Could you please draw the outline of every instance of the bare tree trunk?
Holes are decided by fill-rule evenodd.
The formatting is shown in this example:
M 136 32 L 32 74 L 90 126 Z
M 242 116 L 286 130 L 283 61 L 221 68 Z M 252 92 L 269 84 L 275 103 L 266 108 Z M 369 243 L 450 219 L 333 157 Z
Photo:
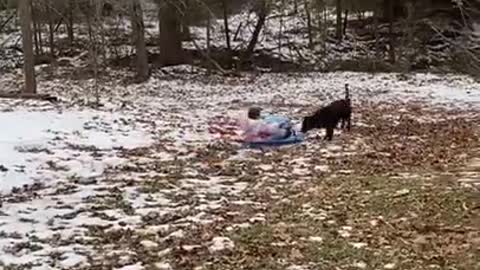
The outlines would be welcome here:
M 396 62 L 395 49 L 395 45 L 394 47 L 395 42 L 394 31 L 393 32 L 394 22 L 394 1 L 392 0 L 386 0 L 388 3 L 388 9 L 387 11 L 389 23 L 389 51 L 388 49 L 389 55 L 389 62 L 393 64 Z
M 341 41 L 342 39 L 342 4 L 341 0 L 336 0 L 336 37 L 338 41 Z
M 379 26 L 379 14 L 378 7 L 374 12 L 374 28 L 375 48 L 375 58 L 373 62 L 373 68 L 375 72 L 377 68 L 377 62 L 381 61 L 380 56 L 380 45 Z
M 237 28 L 234 34 L 233 40 L 236 41 L 243 25 L 244 24 L 240 23 Z
M 103 63 L 107 62 L 107 52 L 106 48 L 107 44 L 105 36 L 106 36 L 106 32 L 104 28 L 103 14 L 111 14 L 112 10 L 112 6 L 107 2 L 100 0 L 92 0 L 91 4 L 94 9 L 94 15 L 95 33 L 96 37 L 95 38 L 97 46 L 96 51 L 96 57 L 102 56 Z M 100 42 L 97 41 L 99 36 Z
M 132 28 L 132 38 L 134 42 L 136 50 L 136 64 L 137 80 L 140 82 L 146 81 L 149 77 L 148 56 L 146 48 L 144 33 L 144 29 L 143 12 L 142 7 L 139 0 L 131 0 L 130 8 Z
M 53 58 L 55 54 L 54 35 L 54 23 L 53 18 L 54 14 L 53 13 L 53 9 L 52 4 L 53 4 L 51 0 L 50 0 L 46 2 L 47 6 L 46 8 L 48 16 L 48 23 L 49 35 L 49 39 L 50 53 L 52 58 Z
M 311 49 L 313 49 L 313 41 L 312 24 L 311 15 L 309 6 L 308 1 L 309 0 L 304 0 L 305 12 L 306 12 L 307 24 L 308 35 L 309 47 Z
M 100 33 L 101 42 L 102 40 L 104 63 L 106 60 L 106 51 L 104 48 L 105 44 L 105 40 L 103 28 L 103 21 L 100 20 L 102 12 L 103 3 L 98 0 L 91 0 L 91 5 L 94 9 L 94 22 L 96 27 L 95 30 L 95 36 L 93 39 L 93 52 L 92 56 L 93 56 L 94 78 L 95 83 L 94 88 L 95 106 L 100 106 L 100 100 L 99 77 L 99 68 L 98 57 L 99 51 L 98 53 L 99 48 L 98 44 L 97 37 Z M 98 34 L 98 27 L 102 31 Z
M 258 20 L 253 33 L 250 41 L 247 47 L 245 57 L 248 58 L 253 54 L 254 50 L 259 38 L 260 33 L 265 23 L 265 22 L 267 15 L 267 9 L 266 2 L 267 1 L 263 0 L 262 1 L 259 8 L 258 15 Z
M 33 34 L 35 49 L 35 55 L 40 55 L 40 51 L 39 44 L 38 36 L 37 17 L 35 13 L 35 9 L 33 8 L 33 4 L 34 3 L 30 2 L 32 13 Z
M 284 14 L 283 13 L 285 9 L 285 0 L 282 0 L 281 3 L 281 7 L 282 13 L 280 16 L 280 21 L 278 37 L 278 52 L 281 57 L 282 51 L 282 42 L 284 23 L 284 17 L 283 19 Z
M 328 25 L 327 10 L 325 6 L 323 9 L 324 25 L 322 30 L 323 32 L 323 52 L 325 56 L 327 53 L 327 48 L 328 30 Z
M 92 26 L 92 20 L 90 16 L 90 14 L 89 13 L 86 17 L 87 27 L 88 34 L 90 46 L 91 61 L 94 57 L 93 56 L 96 49 L 95 39 Z
M 207 19 L 206 39 L 207 53 L 208 55 L 210 55 L 211 49 L 211 16 L 209 12 Z
M 228 51 L 231 51 L 231 45 L 230 34 L 228 17 L 229 11 L 228 3 L 227 1 L 229 0 L 224 0 L 222 1 L 223 7 L 223 17 L 225 32 L 226 44 Z
M 185 60 L 184 53 L 182 47 L 180 25 L 180 10 L 178 10 L 178 6 L 170 1 L 162 1 L 162 4 L 159 9 L 160 46 L 160 60 L 162 65 L 174 65 L 183 63 Z
M 32 35 L 32 30 L 31 26 L 32 22 L 32 7 L 31 0 L 21 0 L 18 2 L 19 6 L 19 10 L 21 21 L 22 38 L 24 58 L 25 87 L 23 90 L 23 93 L 32 94 L 36 94 L 36 84 L 34 64 L 34 57 Z
M 37 27 L 38 33 L 37 31 L 38 37 L 40 51 L 40 54 L 43 54 L 44 49 L 43 40 L 43 26 L 41 22 L 37 22 Z
M 15 20 L 15 14 L 10 14 L 4 21 L 0 22 L 0 31 L 1 33 L 4 28 L 10 21 Z M 1 5 L 0 7 L 1 9 Z
M 293 5 L 294 3 L 294 14 L 297 14 L 298 12 L 298 0 L 294 0 Z
M 408 55 L 409 66 L 411 67 L 415 59 L 416 52 L 414 44 L 414 31 L 415 27 L 414 22 L 414 13 L 415 9 L 414 6 L 414 2 L 408 0 L 407 5 L 407 44 L 408 48 L 412 49 L 414 51 L 412 53 Z
M 211 21 L 211 15 L 212 14 L 208 13 L 207 21 L 206 38 L 206 43 L 207 49 L 206 53 L 208 58 L 211 58 Z M 210 74 L 211 70 L 210 65 L 208 65 L 207 68 L 208 73 Z
M 323 22 L 323 11 L 320 9 L 319 9 L 316 14 L 317 20 L 317 31 L 316 33 L 318 38 L 321 39 L 323 25 L 322 20 Z
M 90 66 L 94 74 L 94 96 L 96 100 L 95 104 L 98 106 L 99 104 L 98 75 L 98 43 L 96 37 L 96 32 L 93 28 L 93 23 L 96 23 L 97 19 L 97 8 L 95 0 L 89 0 L 89 10 L 85 13 L 86 17 L 89 42 Z M 92 12 L 94 17 L 92 20 Z
M 347 8 L 345 11 L 343 27 L 343 36 L 347 35 L 346 34 L 348 23 L 348 16 L 349 12 Z
M 74 40 L 74 18 L 73 14 L 74 4 L 73 0 L 69 0 L 68 4 L 67 19 L 67 24 L 66 22 L 67 28 L 67 33 L 70 46 L 71 45 L 73 44 Z

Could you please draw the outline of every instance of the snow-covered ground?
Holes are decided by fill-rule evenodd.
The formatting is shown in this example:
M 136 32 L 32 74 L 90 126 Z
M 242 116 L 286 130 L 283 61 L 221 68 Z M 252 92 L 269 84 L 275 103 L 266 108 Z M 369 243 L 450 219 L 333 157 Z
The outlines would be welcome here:
M 480 108 L 480 83 L 467 76 L 455 75 L 335 72 L 242 74 L 240 78 L 205 76 L 205 70 L 182 66 L 156 71 L 148 82 L 136 85 L 125 85 L 123 81 L 127 71 L 106 69 L 100 84 L 100 100 L 104 107 L 93 109 L 84 106 L 95 100 L 92 80 L 73 80 L 70 76 L 87 66 L 86 53 L 59 59 L 70 61 L 71 68 L 42 65 L 36 67 L 40 92 L 59 96 L 60 104 L 35 101 L 0 100 L 0 123 L 4 124 L 0 137 L 0 269 L 7 265 L 21 265 L 29 269 L 161 269 L 174 269 L 178 256 L 198 252 L 199 256 L 235 251 L 237 244 L 224 235 L 228 232 L 267 222 L 264 212 L 269 202 L 289 200 L 282 196 L 282 189 L 294 189 L 318 179 L 344 175 L 381 174 L 390 168 L 398 169 L 396 177 L 417 177 L 419 172 L 400 172 L 410 166 L 444 165 L 468 160 L 478 146 L 477 138 Z M 304 143 L 265 151 L 250 150 L 216 140 L 208 131 L 208 122 L 215 116 L 233 115 L 253 104 L 260 105 L 267 111 L 288 115 L 297 125 L 303 116 L 337 98 L 343 97 L 345 83 L 349 84 L 354 109 L 352 133 L 337 131 L 332 143 L 318 141 L 324 130 L 310 133 Z M 368 51 L 349 34 L 341 45 L 327 43 L 328 55 L 318 58 L 322 46 L 309 49 L 306 22 L 298 16 L 279 18 L 276 10 L 268 18 L 257 48 L 271 51 L 285 60 L 307 59 L 322 62 L 368 56 Z M 0 73 L 0 91 L 17 91 L 23 80 L 21 69 L 12 70 L 22 56 L 11 48 L 0 65 L 12 72 Z M 231 40 L 234 48 L 247 45 L 256 19 L 252 13 L 243 12 L 230 17 L 231 35 L 242 24 L 236 40 Z M 106 37 L 107 42 L 127 36 L 130 30 L 128 18 L 119 18 L 106 28 L 117 30 Z M 212 33 L 212 46 L 225 47 L 222 19 L 217 18 Z M 158 35 L 155 9 L 152 5 L 153 14 L 146 15 L 147 37 L 152 39 Z M 19 46 L 19 31 L 0 35 L 0 47 Z M 205 28 L 190 27 L 200 46 L 205 48 Z M 479 172 L 461 174 L 471 186 L 479 182 Z M 327 211 L 307 207 L 310 216 L 320 212 L 320 219 L 329 219 Z M 120 56 L 131 54 L 131 45 L 116 46 Z M 327 241 L 313 234 L 309 239 L 315 242 Z M 353 242 L 352 246 L 361 250 L 366 244 Z M 344 236 L 351 233 L 350 228 L 338 231 Z M 193 48 L 193 44 L 185 41 L 184 48 Z M 478 159 L 469 166 L 478 167 Z M 305 12 L 300 4 L 299 15 Z
M 231 230 L 264 220 L 260 210 L 263 204 L 246 195 L 248 190 L 261 188 L 265 183 L 287 183 L 295 179 L 294 185 L 299 185 L 317 173 L 349 174 L 349 170 L 335 171 L 327 161 L 329 157 L 354 154 L 366 145 L 361 137 L 337 134 L 334 142 L 322 146 L 315 142 L 315 131 L 303 144 L 265 153 L 218 144 L 207 131 L 209 118 L 242 110 L 251 104 L 259 104 L 269 111 L 288 115 L 296 122 L 319 106 L 344 95 L 344 83 L 349 83 L 354 106 L 354 129 L 366 127 L 364 111 L 355 109 L 361 104 L 380 107 L 387 103 L 398 103 L 399 110 L 407 110 L 406 101 L 462 111 L 471 118 L 478 117 L 480 98 L 479 84 L 465 76 L 420 74 L 404 76 L 399 74 L 321 73 L 246 75 L 240 78 L 207 77 L 190 73 L 187 67 L 179 77 L 157 73 L 145 84 L 124 86 L 112 79 L 101 92 L 101 101 L 105 106 L 97 110 L 77 106 L 90 92 L 92 81 L 39 80 L 39 91 L 58 95 L 64 102 L 54 105 L 45 102 L 0 100 L 0 121 L 5 125 L 0 137 L 0 184 L 2 196 L 0 227 L 3 237 L 0 241 L 0 261 L 4 264 L 32 264 L 38 269 L 73 269 L 98 265 L 102 260 L 120 269 L 144 269 L 150 265 L 138 257 L 142 250 L 155 250 L 159 259 L 153 264 L 168 270 L 169 262 L 161 258 L 171 251 L 170 239 L 182 239 L 186 251 L 203 247 L 213 253 L 222 248 L 234 249 L 234 242 L 216 235 L 194 239 L 195 228 L 225 221 L 230 213 L 236 220 L 226 230 Z M 3 86 L 16 86 L 16 76 L 4 75 L 0 79 Z M 293 160 L 269 160 L 283 151 L 297 157 Z M 143 239 L 116 238 L 130 230 L 142 235 Z M 425 115 L 418 118 L 430 122 L 449 118 L 438 114 L 437 119 Z M 278 187 L 274 185 L 266 189 L 274 196 Z M 353 140 L 347 148 L 340 144 L 347 138 Z M 117 240 L 100 244 L 95 241 L 107 241 L 109 234 Z M 249 174 L 251 170 L 262 172 L 256 176 Z M 313 152 L 302 153 L 304 145 Z M 278 166 L 289 170 L 274 172 Z M 310 155 L 316 151 L 321 155 L 316 157 Z M 131 250 L 131 245 L 137 246 L 139 250 Z M 393 112 L 384 117 L 396 117 Z M 183 67 L 176 67 L 178 73 Z
M 382 174 L 393 168 L 397 177 L 417 177 L 420 173 L 408 171 L 408 166 L 429 167 L 467 162 L 476 150 L 480 108 L 480 83 L 469 77 L 460 75 L 361 73 L 348 72 L 314 73 L 243 74 L 240 78 L 205 76 L 205 70 L 183 65 L 155 72 L 149 81 L 136 85 L 124 85 L 125 70 L 107 70 L 100 84 L 100 100 L 104 107 L 92 109 L 83 106 L 95 100 L 93 80 L 72 80 L 72 75 L 87 66 L 84 53 L 59 59 L 70 61 L 71 68 L 40 65 L 36 67 L 40 92 L 59 96 L 60 104 L 35 101 L 0 100 L 0 123 L 4 124 L 0 136 L 0 269 L 10 264 L 30 269 L 173 269 L 179 258 L 187 252 L 189 259 L 235 251 L 238 244 L 226 237 L 226 233 L 268 221 L 264 213 L 268 203 L 289 200 L 281 196 L 283 189 L 295 189 L 319 179 L 347 175 Z M 343 96 L 346 82 L 350 85 L 354 111 L 352 133 L 336 132 L 333 143 L 318 141 L 324 131 L 313 131 L 302 144 L 261 151 L 242 149 L 239 145 L 220 142 L 208 132 L 208 123 L 213 117 L 235 114 L 253 104 L 260 105 L 268 111 L 289 116 L 297 125 L 302 117 L 333 100 Z M 322 56 L 323 47 L 317 44 L 313 50 L 308 47 L 307 22 L 299 16 L 279 17 L 275 10 L 268 18 L 257 47 L 285 60 L 305 60 L 320 65 L 330 61 L 369 57 L 368 42 L 359 42 L 349 33 L 342 44 L 326 43 L 327 55 Z M 0 69 L 10 70 L 0 74 L 0 91 L 17 91 L 23 82 L 22 70 L 11 70 L 20 63 L 21 55 L 16 49 L 0 50 Z M 256 18 L 253 13 L 243 12 L 229 17 L 232 37 L 242 23 L 237 38 L 231 42 L 233 48 L 245 47 L 251 35 Z M 129 35 L 130 27 L 127 17 L 112 19 L 106 29 L 113 30 L 105 38 L 109 42 Z M 156 6 L 151 6 L 146 12 L 147 38 L 152 39 L 158 35 Z M 212 46 L 225 47 L 223 21 L 218 17 L 212 28 Z M 18 30 L 0 35 L 0 48 L 20 46 L 20 36 Z M 200 46 L 206 48 L 206 29 L 192 25 L 191 31 Z M 479 172 L 456 174 L 472 187 L 479 182 Z M 131 45 L 124 44 L 115 47 L 121 57 L 132 53 Z M 307 207 L 309 216 L 321 212 L 318 218 L 328 220 L 328 211 Z M 338 231 L 344 236 L 353 232 L 349 226 Z M 315 242 L 329 241 L 312 234 L 309 239 Z M 364 243 L 351 242 L 355 248 L 364 249 Z M 86 36 L 79 27 L 76 32 L 79 39 Z M 478 159 L 468 165 L 477 171 Z M 194 48 L 190 42 L 184 42 L 184 48 Z M 299 15 L 304 13 L 303 5 L 299 5 Z M 304 269 L 292 264 L 291 269 Z M 63 32 L 55 38 L 66 37 Z
M 122 123 L 125 116 L 112 113 L 90 111 L 66 110 L 52 110 L 30 111 L 26 108 L 21 110 L 7 111 L 0 113 L 0 122 L 4 124 L 4 130 L 0 135 L 0 163 L 3 169 L 0 175 L 0 193 L 9 193 L 11 188 L 38 183 L 45 185 L 56 185 L 56 180 L 71 178 L 88 178 L 101 175 L 107 166 L 116 164 L 122 161 L 115 154 L 115 148 L 121 147 L 128 148 L 152 144 L 151 136 Z M 98 156 L 93 156 L 86 153 L 81 148 L 93 147 L 98 150 Z
M 117 155 L 118 151 L 134 147 L 147 146 L 153 142 L 151 135 L 142 130 L 141 126 L 131 121 L 130 116 L 119 113 L 97 111 L 90 109 L 73 109 L 34 102 L 17 102 L 3 99 L 0 103 L 0 122 L 4 124 L 4 128 L 0 135 L 0 191 L 2 199 L 2 214 L 0 218 L 1 230 L 6 237 L 2 237 L 0 262 L 6 265 L 13 264 L 26 264 L 47 258 L 53 252 L 61 252 L 62 256 L 60 266 L 67 268 L 85 260 L 81 251 L 86 248 L 73 246 L 53 249 L 47 249 L 48 245 L 31 240 L 30 244 L 35 252 L 27 252 L 28 248 L 15 250 L 24 237 L 43 239 L 50 238 L 61 233 L 61 237 L 70 238 L 83 231 L 80 226 L 84 224 L 98 224 L 100 220 L 84 216 L 73 222 L 54 222 L 55 219 L 82 208 L 81 201 L 95 194 L 94 186 L 87 186 L 95 183 L 109 168 L 122 164 L 125 160 Z M 76 184 L 86 185 L 76 191 L 71 187 Z M 62 195 L 62 190 L 69 191 Z M 48 267 L 40 269 L 54 269 Z

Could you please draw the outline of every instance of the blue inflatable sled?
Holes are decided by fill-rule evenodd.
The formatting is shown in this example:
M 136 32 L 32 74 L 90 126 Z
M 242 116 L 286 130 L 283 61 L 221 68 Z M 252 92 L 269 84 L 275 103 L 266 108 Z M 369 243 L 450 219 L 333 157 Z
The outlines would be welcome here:
M 296 131 L 292 129 L 290 136 L 280 139 L 268 139 L 270 140 L 251 142 L 245 143 L 246 146 L 251 148 L 272 147 L 286 145 L 299 143 L 304 141 L 304 134 Z M 288 118 L 282 116 L 278 116 L 270 115 L 263 120 L 268 123 L 277 123 L 281 127 L 290 126 L 290 122 Z

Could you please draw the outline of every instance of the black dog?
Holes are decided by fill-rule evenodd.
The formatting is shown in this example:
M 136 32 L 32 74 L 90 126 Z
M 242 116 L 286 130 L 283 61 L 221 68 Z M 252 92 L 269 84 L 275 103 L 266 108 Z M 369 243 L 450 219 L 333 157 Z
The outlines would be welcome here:
M 345 122 L 347 122 L 347 128 L 350 132 L 351 124 L 351 112 L 352 114 L 351 102 L 349 93 L 348 84 L 345 84 L 345 99 L 337 100 L 329 104 L 329 105 L 318 110 L 312 116 L 308 116 L 303 119 L 302 127 L 301 131 L 304 133 L 316 128 L 326 128 L 326 134 L 325 139 L 332 140 L 333 136 L 334 130 L 337 126 L 339 121 L 342 120 L 341 128 L 343 129 L 345 126 Z

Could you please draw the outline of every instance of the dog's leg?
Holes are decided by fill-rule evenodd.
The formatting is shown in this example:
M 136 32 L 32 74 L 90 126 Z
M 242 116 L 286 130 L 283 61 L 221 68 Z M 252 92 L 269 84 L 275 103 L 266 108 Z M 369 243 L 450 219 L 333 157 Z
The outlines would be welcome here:
M 351 129 L 351 115 L 349 115 L 347 121 L 347 130 L 350 131 Z
M 326 130 L 326 134 L 324 139 L 331 141 L 333 137 L 334 132 L 334 128 L 332 127 L 327 127 Z
M 341 118 L 341 129 L 344 129 L 345 127 L 345 121 L 346 123 L 345 118 Z

